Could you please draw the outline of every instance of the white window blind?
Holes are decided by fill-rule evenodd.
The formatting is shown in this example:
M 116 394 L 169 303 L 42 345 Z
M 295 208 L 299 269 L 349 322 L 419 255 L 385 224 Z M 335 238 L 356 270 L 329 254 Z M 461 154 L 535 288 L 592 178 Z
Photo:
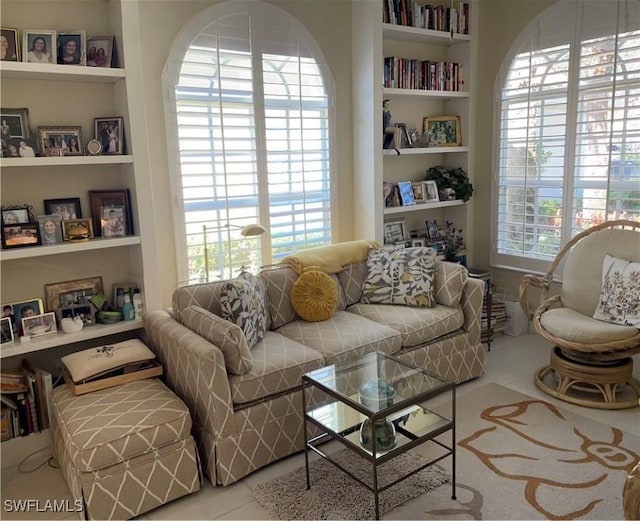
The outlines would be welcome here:
M 182 265 L 186 266 L 188 281 L 233 277 L 243 266 L 256 272 L 260 265 L 269 264 L 296 250 L 331 243 L 331 197 L 330 102 L 329 79 L 319 60 L 310 37 L 296 20 L 277 8 L 260 2 L 237 3 L 241 11 L 220 15 L 196 34 L 184 53 L 174 91 L 179 153 L 179 196 L 185 235 Z M 239 233 L 242 226 L 260 223 L 269 231 L 260 237 L 244 237 Z
M 550 7 L 522 35 L 522 44 L 506 67 L 500 95 L 500 116 L 498 145 L 496 226 L 493 256 L 494 264 L 544 272 L 548 262 L 554 258 L 564 243 L 581 230 L 605 220 L 621 218 L 640 220 L 640 28 L 637 3 L 625 1 L 603 3 L 598 2 L 567 0 Z

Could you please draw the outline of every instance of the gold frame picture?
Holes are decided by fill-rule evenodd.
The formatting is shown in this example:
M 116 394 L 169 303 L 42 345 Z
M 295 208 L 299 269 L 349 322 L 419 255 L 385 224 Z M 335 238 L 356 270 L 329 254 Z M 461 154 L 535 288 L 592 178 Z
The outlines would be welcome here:
M 436 116 L 434 117 L 425 117 L 423 120 L 423 131 L 427 136 L 427 143 L 429 147 L 448 147 L 461 146 L 462 142 L 461 137 L 461 125 L 460 116 Z

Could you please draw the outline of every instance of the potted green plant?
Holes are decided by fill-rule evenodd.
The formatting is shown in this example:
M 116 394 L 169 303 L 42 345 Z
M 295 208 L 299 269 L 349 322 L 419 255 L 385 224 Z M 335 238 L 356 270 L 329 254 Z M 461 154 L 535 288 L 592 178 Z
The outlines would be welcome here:
M 473 186 L 469 179 L 465 170 L 459 167 L 451 169 L 448 169 L 442 166 L 435 166 L 426 170 L 426 180 L 432 180 L 436 181 L 439 191 L 450 188 L 456 193 L 456 199 L 461 199 L 466 202 L 470 199 L 473 193 Z

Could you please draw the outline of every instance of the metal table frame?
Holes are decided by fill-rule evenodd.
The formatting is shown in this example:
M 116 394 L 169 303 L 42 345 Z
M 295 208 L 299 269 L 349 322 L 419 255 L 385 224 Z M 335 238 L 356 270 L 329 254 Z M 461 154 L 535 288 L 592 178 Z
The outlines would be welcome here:
M 456 454 L 455 419 L 456 409 L 455 384 L 451 382 L 441 388 L 420 394 L 401 401 L 374 413 L 366 407 L 323 385 L 307 373 L 302 377 L 302 396 L 304 431 L 304 447 L 307 490 L 311 489 L 309 465 L 309 449 L 347 474 L 374 494 L 375 519 L 379 519 L 379 493 L 389 488 L 447 457 L 452 456 L 452 499 L 456 500 Z M 372 452 L 367 451 L 344 437 L 360 429 L 361 423 L 356 424 L 347 429 L 336 432 L 308 414 L 306 392 L 309 387 L 317 388 L 327 395 L 367 416 L 373 422 L 390 417 L 405 410 L 412 405 L 417 405 L 446 392 L 451 391 L 451 418 L 446 424 L 419 436 L 397 425 L 395 430 L 412 440 L 376 457 L 376 437 L 372 436 Z M 378 467 L 399 455 L 405 453 L 414 447 L 430 441 L 445 449 L 445 453 L 431 460 L 403 476 L 381 487 L 378 484 Z M 372 464 L 372 486 L 363 481 L 320 449 L 318 445 L 330 438 L 336 440 Z M 315 425 L 323 433 L 308 440 L 307 423 Z M 451 447 L 434 438 L 447 431 L 451 431 Z M 376 353 L 415 370 L 412 365 L 402 362 L 382 353 Z

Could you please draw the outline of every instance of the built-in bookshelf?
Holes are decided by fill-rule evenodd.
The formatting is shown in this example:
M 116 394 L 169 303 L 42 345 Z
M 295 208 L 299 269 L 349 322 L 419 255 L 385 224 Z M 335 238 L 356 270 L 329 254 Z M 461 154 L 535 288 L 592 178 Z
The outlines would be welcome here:
M 355 152 L 354 165 L 356 189 L 361 194 L 357 203 L 356 236 L 374 236 L 381 242 L 384 238 L 384 220 L 404 218 L 406 231 L 425 232 L 425 221 L 435 219 L 443 229 L 446 219 L 465 230 L 465 243 L 469 244 L 473 232 L 472 213 L 473 199 L 465 203 L 460 200 L 387 207 L 382 184 L 404 181 L 418 182 L 426 180 L 426 172 L 429 167 L 463 168 L 473 181 L 472 163 L 473 146 L 471 142 L 473 119 L 473 79 L 475 75 L 472 2 L 460 2 L 439 6 L 419 6 L 414 3 L 395 0 L 381 0 L 377 2 L 355 1 L 352 8 L 353 39 L 354 137 Z M 410 135 L 423 134 L 424 117 L 459 116 L 461 140 L 453 146 L 429 146 L 437 143 L 420 138 L 419 142 L 403 140 L 389 148 L 383 148 L 383 103 L 386 99 L 391 118 L 391 125 L 404 125 Z M 371 98 L 365 99 L 359 93 L 371 91 Z M 369 139 L 363 139 L 365 128 Z

